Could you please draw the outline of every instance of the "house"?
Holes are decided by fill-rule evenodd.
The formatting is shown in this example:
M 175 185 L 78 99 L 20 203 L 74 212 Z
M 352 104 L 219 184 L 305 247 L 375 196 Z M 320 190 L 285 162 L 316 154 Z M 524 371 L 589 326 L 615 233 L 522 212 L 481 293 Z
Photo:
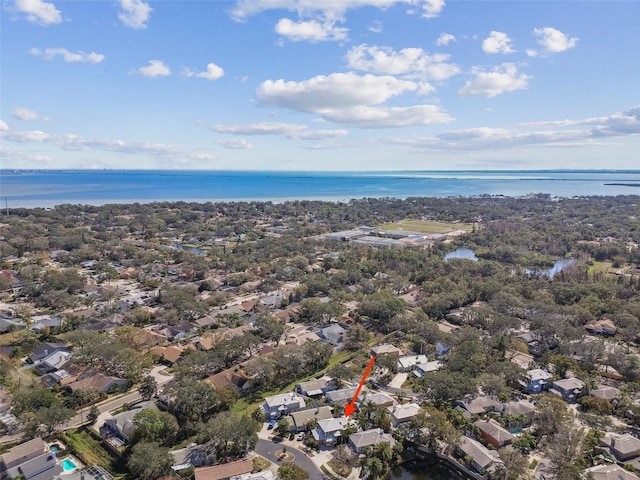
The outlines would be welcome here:
M 158 332 L 165 336 L 169 339 L 177 340 L 186 337 L 190 333 L 194 332 L 198 329 L 192 322 L 185 321 L 173 326 L 167 326 Z
M 600 439 L 600 445 L 608 447 L 611 453 L 618 461 L 623 462 L 633 459 L 640 456 L 640 440 L 632 435 L 628 434 L 619 435 L 615 434 L 610 434 Z
M 115 415 L 105 421 L 100 430 L 103 436 L 117 436 L 125 442 L 129 442 L 131 439 L 136 427 L 133 421 L 134 417 L 140 412 L 145 409 L 159 410 L 155 403 L 152 401 L 146 401 L 135 405 L 132 409 Z
M 253 381 L 254 377 L 248 374 L 241 366 L 237 365 L 210 376 L 205 379 L 206 382 L 212 385 L 215 389 L 230 388 L 235 389 L 241 392 L 249 390 L 253 385 Z
M 551 392 L 560 395 L 567 403 L 573 403 L 582 395 L 585 385 L 582 381 L 574 377 L 570 378 L 554 381 L 552 385 Z
M 505 355 L 506 359 L 514 363 L 519 367 L 524 370 L 528 370 L 534 361 L 534 357 L 532 355 L 517 351 L 513 350 L 508 350 Z
M 455 400 L 454 405 L 457 409 L 462 410 L 465 415 L 469 417 L 473 415 L 484 415 L 484 414 L 494 410 L 496 406 L 501 405 L 495 398 L 484 396 L 475 397 L 456 401 Z
M 97 465 L 93 465 L 93 466 L 79 470 L 76 470 L 70 473 L 64 472 L 58 476 L 54 477 L 54 480 L 114 480 L 114 477 L 106 470 L 102 467 Z
M 402 423 L 407 422 L 420 413 L 420 406 L 414 403 L 409 403 L 401 405 L 394 405 L 386 408 L 390 412 L 392 424 L 395 427 Z
M 614 387 L 603 385 L 599 385 L 597 389 L 589 391 L 589 395 L 595 398 L 602 400 L 611 401 L 620 397 L 621 393 L 620 390 Z
M 333 344 L 337 344 L 342 342 L 347 331 L 337 323 L 323 328 L 320 331 L 320 336 Z
M 381 427 L 368 430 L 349 435 L 349 442 L 354 451 L 359 454 L 367 447 L 374 446 L 382 442 L 387 443 L 393 447 L 394 441 L 393 436 L 385 434 Z
M 60 350 L 69 351 L 65 343 L 57 342 L 44 342 L 34 348 L 29 358 L 32 363 L 36 363 L 37 361 L 42 359 L 57 351 L 62 351 Z
M 588 333 L 593 334 L 608 336 L 614 336 L 616 333 L 616 327 L 612 320 L 608 319 L 604 319 L 598 321 L 587 323 L 584 328 Z
M 616 464 L 606 464 L 604 465 L 600 465 L 589 468 L 585 471 L 589 476 L 587 477 L 593 480 L 640 480 L 640 477 L 633 473 L 622 468 Z
M 164 347 L 158 346 L 151 349 L 149 352 L 160 357 L 162 361 L 171 365 L 175 363 L 180 359 L 186 349 L 195 349 L 195 347 L 191 344 L 183 346 L 172 346 Z
M 539 369 L 532 369 L 527 371 L 519 382 L 524 388 L 527 393 L 535 394 L 540 393 L 548 388 L 549 381 L 553 375 L 545 370 Z
M 296 391 L 302 395 L 310 397 L 322 395 L 330 391 L 335 390 L 335 386 L 333 382 L 327 379 L 321 378 L 322 379 L 312 380 L 308 381 L 299 383 L 296 387 Z
M 57 317 L 46 317 L 33 322 L 30 329 L 35 332 L 39 332 L 46 328 L 57 328 L 62 326 L 63 322 L 61 318 Z
M 347 417 L 342 416 L 337 418 L 331 418 L 318 421 L 318 426 L 312 433 L 313 437 L 322 445 L 336 445 L 342 435 L 342 432 L 350 423 Z
M 35 372 L 41 375 L 53 372 L 59 369 L 68 362 L 71 356 L 70 352 L 63 350 L 58 350 L 39 360 L 35 364 Z
M 497 422 L 493 419 L 487 420 L 479 420 L 473 423 L 480 431 L 482 436 L 486 442 L 496 448 L 500 448 L 512 444 L 515 438 L 510 432 L 505 429 Z
M 0 333 L 4 333 L 27 329 L 24 321 L 16 318 L 6 317 L 2 316 L 4 317 L 0 317 Z
M 496 451 L 490 450 L 479 442 L 466 436 L 463 436 L 458 446 L 458 451 L 459 455 L 470 460 L 471 465 L 473 469 L 482 474 L 486 472 L 494 472 L 497 466 L 503 463 Z
M 397 403 L 392 397 L 384 393 L 369 393 L 365 396 L 364 401 L 366 403 L 371 403 L 379 407 L 391 407 Z
M 320 336 L 315 333 L 305 326 L 295 326 L 286 333 L 285 344 L 291 344 L 302 345 L 308 341 L 315 342 L 320 340 Z
M 536 410 L 533 404 L 525 400 L 519 400 L 521 401 L 505 403 L 494 407 L 494 411 L 501 414 L 503 416 L 508 416 L 512 418 L 511 422 L 509 424 L 509 428 L 521 428 L 531 424 L 535 415 Z
M 249 473 L 253 470 L 253 463 L 251 458 L 246 458 L 239 460 L 217 465 L 204 467 L 196 468 L 194 472 L 194 476 L 195 480 L 229 480 L 235 477 Z
M 398 371 L 403 372 L 409 372 L 414 369 L 418 365 L 427 363 L 428 359 L 426 355 L 413 355 L 409 356 L 404 356 L 399 358 L 397 364 Z
M 438 371 L 442 366 L 442 364 L 439 360 L 418 364 L 412 372 L 416 377 L 420 378 L 427 374 L 431 372 Z
M 317 421 L 333 418 L 331 407 L 325 406 L 321 406 L 323 407 L 313 408 L 290 413 L 292 430 L 298 432 L 307 430 L 309 421 L 313 419 Z
M 303 408 L 306 406 L 305 400 L 301 397 L 292 392 L 288 393 L 271 396 L 265 398 L 265 402 L 262 407 L 265 413 L 266 418 L 272 419 L 281 417 Z
M 191 467 L 199 467 L 210 463 L 208 454 L 205 446 L 194 443 L 190 443 L 187 447 L 176 450 L 173 450 L 169 452 L 172 456 L 174 462 L 172 466 L 172 470 L 176 471 Z
M 356 387 L 347 388 L 326 392 L 325 395 L 325 399 L 330 403 L 338 405 L 343 405 L 350 402 L 355 394 L 357 389 Z M 363 386 L 361 393 L 365 391 L 365 389 Z
M 121 378 L 100 373 L 96 373 L 92 375 L 87 376 L 67 384 L 67 388 L 72 392 L 84 389 L 95 389 L 103 392 L 108 393 L 118 388 L 123 388 L 129 386 L 129 381 Z
M 391 344 L 383 344 L 371 348 L 370 352 L 371 356 L 377 357 L 381 355 L 390 355 L 398 357 L 402 354 L 402 351 L 397 347 Z
M 20 478 L 24 480 L 51 480 L 63 471 L 62 467 L 57 463 L 55 454 L 48 449 L 44 441 L 40 438 L 34 439 L 20 444 L 10 449 L 0 456 L 0 477 L 12 479 Z

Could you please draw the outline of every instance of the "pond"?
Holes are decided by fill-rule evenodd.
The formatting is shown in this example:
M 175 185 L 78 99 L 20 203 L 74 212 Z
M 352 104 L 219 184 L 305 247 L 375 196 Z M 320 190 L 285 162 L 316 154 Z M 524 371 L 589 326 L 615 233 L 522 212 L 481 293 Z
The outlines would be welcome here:
M 393 470 L 389 476 L 389 480 L 463 480 L 463 478 L 454 471 L 439 463 L 432 464 L 427 462 L 412 462 L 403 465 Z
M 467 248 L 460 248 L 448 253 L 444 256 L 444 260 L 447 261 L 451 259 L 468 259 L 474 261 L 478 261 L 478 258 L 473 251 Z
M 174 248 L 196 254 L 203 255 L 208 254 L 207 250 L 202 249 L 194 247 L 185 246 L 181 244 L 177 243 L 173 245 Z
M 553 266 L 545 270 L 529 269 L 525 269 L 525 274 L 530 276 L 537 275 L 544 277 L 552 278 L 558 273 L 562 271 L 575 263 L 576 260 L 573 258 L 565 258 L 555 262 Z

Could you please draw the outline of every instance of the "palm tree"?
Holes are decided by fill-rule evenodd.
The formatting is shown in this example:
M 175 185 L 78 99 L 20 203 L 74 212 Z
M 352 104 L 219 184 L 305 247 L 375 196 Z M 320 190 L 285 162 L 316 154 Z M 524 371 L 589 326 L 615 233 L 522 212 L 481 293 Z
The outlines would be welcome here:
M 382 462 L 379 458 L 375 457 L 370 457 L 365 460 L 363 467 L 366 473 L 366 478 L 371 480 L 375 480 L 379 478 L 384 474 L 385 470 L 384 466 Z

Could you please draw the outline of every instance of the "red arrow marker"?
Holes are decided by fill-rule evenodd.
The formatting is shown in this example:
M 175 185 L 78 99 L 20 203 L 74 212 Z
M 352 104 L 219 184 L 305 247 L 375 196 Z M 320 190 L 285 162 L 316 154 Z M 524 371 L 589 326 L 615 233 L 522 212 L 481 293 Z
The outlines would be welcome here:
M 367 368 L 366 368 L 357 388 L 355 393 L 350 403 L 345 405 L 344 410 L 344 414 L 347 418 L 357 410 L 354 405 L 357 399 L 366 379 L 369 374 L 372 367 L 375 361 L 375 357 L 372 355 L 368 364 Z

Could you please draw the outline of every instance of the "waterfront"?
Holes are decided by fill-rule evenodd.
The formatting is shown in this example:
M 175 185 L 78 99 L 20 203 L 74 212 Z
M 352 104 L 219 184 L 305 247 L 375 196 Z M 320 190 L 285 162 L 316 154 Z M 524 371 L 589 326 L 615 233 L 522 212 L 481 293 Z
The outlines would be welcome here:
M 542 193 L 554 196 L 640 195 L 640 188 L 624 185 L 606 185 L 611 182 L 634 183 L 640 178 L 640 171 L 459 171 L 335 172 L 184 171 L 98 170 L 25 171 L 17 170 L 0 170 L 0 196 L 7 207 L 50 207 L 64 203 L 99 205 L 110 203 L 148 203 L 156 201 L 225 201 L 258 200 L 266 201 L 307 200 L 347 201 L 356 198 L 396 198 L 494 195 L 515 196 Z

